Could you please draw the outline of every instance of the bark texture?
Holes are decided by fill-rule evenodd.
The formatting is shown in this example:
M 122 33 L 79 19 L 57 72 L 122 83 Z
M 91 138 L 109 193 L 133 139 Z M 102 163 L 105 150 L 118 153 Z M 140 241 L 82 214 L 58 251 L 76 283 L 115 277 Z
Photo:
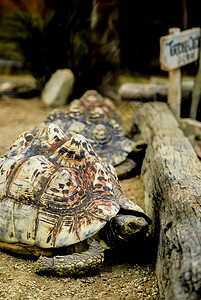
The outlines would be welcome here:
M 148 146 L 142 168 L 142 173 L 145 189 L 145 199 L 147 212 L 153 221 L 153 229 L 158 237 L 158 248 L 156 270 L 160 292 L 161 299 L 194 300 L 200 299 L 201 291 L 201 163 L 198 159 L 190 143 L 179 128 L 177 121 L 165 103 L 155 103 L 143 103 L 135 112 L 134 119 L 139 131 L 138 137 L 148 143 Z

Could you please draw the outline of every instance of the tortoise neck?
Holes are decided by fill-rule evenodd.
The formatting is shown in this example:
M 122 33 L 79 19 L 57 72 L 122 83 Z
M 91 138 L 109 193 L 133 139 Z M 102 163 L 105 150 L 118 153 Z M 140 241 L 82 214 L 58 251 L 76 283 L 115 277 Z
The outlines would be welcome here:
M 114 233 L 112 229 L 111 222 L 108 222 L 105 227 L 101 230 L 100 234 L 100 238 L 105 241 L 105 243 L 109 246 L 107 247 L 114 248 L 116 246 L 117 242 L 117 240 Z

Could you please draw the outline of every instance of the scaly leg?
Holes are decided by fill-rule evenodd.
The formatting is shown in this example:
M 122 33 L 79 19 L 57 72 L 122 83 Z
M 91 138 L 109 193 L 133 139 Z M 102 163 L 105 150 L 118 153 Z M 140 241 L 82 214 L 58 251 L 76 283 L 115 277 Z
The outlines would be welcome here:
M 38 259 L 35 271 L 38 274 L 48 274 L 67 276 L 74 276 L 83 275 L 90 272 L 94 271 L 100 267 L 103 263 L 104 259 L 104 250 L 96 240 L 93 240 L 90 244 L 88 250 L 84 252 L 78 253 L 74 253 L 69 255 L 63 256 L 57 256 L 50 258 L 42 256 Z

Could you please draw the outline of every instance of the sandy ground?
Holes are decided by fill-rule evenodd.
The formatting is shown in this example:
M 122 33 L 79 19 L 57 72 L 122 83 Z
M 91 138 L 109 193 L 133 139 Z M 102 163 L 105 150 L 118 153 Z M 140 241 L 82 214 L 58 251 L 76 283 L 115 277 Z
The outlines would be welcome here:
M 81 278 L 64 278 L 39 276 L 34 273 L 35 260 L 18 256 L 0 251 L 0 299 L 99 299 L 131 299 L 135 300 L 146 299 L 159 299 L 156 276 L 154 270 L 155 265 L 151 250 L 151 246 L 149 243 L 149 247 L 141 245 L 137 251 L 138 245 L 129 245 L 127 249 L 108 251 L 105 255 L 105 263 L 101 269 L 94 275 Z M 0 99 L 0 154 L 1 156 L 21 132 L 41 123 L 53 109 L 45 107 L 38 98 L 26 100 L 16 99 L 10 99 L 6 97 Z M 120 181 L 128 198 L 135 202 L 144 208 L 144 194 L 143 185 L 139 176 Z M 120 106 L 125 118 L 125 111 L 129 112 L 129 107 Z M 129 122 L 128 126 L 130 126 L 131 118 L 126 117 Z M 66 110 L 68 108 L 63 106 L 62 110 Z

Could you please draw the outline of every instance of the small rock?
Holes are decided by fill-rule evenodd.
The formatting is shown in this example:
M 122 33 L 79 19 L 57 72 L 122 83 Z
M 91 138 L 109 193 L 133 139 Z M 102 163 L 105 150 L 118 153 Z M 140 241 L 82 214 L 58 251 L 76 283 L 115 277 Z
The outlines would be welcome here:
M 74 81 L 74 76 L 71 70 L 69 69 L 59 69 L 54 73 L 50 79 L 46 84 L 42 92 L 41 97 L 42 100 L 45 105 L 50 106 L 63 106 L 66 102 L 72 92 Z
M 129 173 L 130 173 L 135 169 L 136 165 L 136 163 L 131 159 L 126 159 L 124 162 L 119 165 L 115 166 L 115 169 L 117 173 L 118 177 L 118 178 L 123 179 L 127 177 Z

